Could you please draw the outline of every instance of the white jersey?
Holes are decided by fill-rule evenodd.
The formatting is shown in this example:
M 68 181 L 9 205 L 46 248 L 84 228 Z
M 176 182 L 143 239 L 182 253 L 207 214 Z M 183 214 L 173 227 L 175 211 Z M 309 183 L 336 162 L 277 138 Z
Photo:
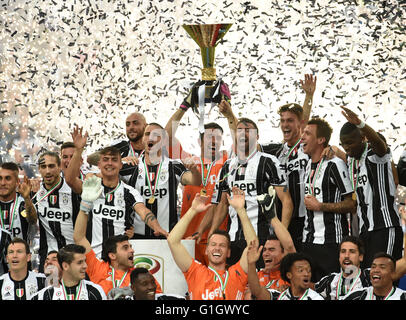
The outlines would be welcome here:
M 106 295 L 101 286 L 90 281 L 86 280 L 82 280 L 78 285 L 70 287 L 65 287 L 65 291 L 61 284 L 59 287 L 49 286 L 43 289 L 33 296 L 31 300 L 107 300 Z
M 291 288 L 289 288 L 282 292 L 272 289 L 267 289 L 271 295 L 270 300 L 324 300 L 322 296 L 315 291 L 309 288 L 304 293 L 301 297 L 297 297 L 293 296 L 291 292 Z
M 130 228 L 133 224 L 134 214 L 134 207 L 136 203 L 143 202 L 142 198 L 137 190 L 121 181 L 116 189 L 107 187 L 103 185 L 103 190 L 98 199 L 94 201 L 92 210 L 89 214 L 89 216 L 86 236 L 98 258 L 101 257 L 103 241 L 112 236 L 124 234 L 126 230 Z
M 33 203 L 35 203 L 39 221 L 40 231 L 40 246 L 39 250 L 42 262 L 44 260 L 48 252 L 55 249 L 57 251 L 68 244 L 74 243 L 73 236 L 74 225 L 79 211 L 80 203 L 80 196 L 74 193 L 63 178 L 61 178 L 61 184 L 57 187 L 47 196 L 45 195 L 51 190 L 46 190 L 43 183 L 33 199 Z
M 0 278 L 0 300 L 29 300 L 39 291 L 45 287 L 46 276 L 44 274 L 28 271 L 26 278 L 20 281 L 16 281 L 11 278 L 9 273 L 3 274 Z
M 140 156 L 139 163 L 130 179 L 129 184 L 135 188 L 142 196 L 144 204 L 154 214 L 162 228 L 168 232 L 175 226 L 178 221 L 177 199 L 178 197 L 177 192 L 182 176 L 187 170 L 181 161 L 163 157 L 159 175 L 159 165 L 146 165 L 144 158 Z M 137 214 L 134 221 L 135 234 L 145 236 L 145 238 L 156 238 L 153 234 L 153 230 L 147 226 L 145 224 Z M 148 203 L 152 196 L 155 198 L 154 203 Z M 149 174 L 150 186 L 146 175 Z M 151 188 L 154 194 L 151 193 Z M 158 181 L 157 185 L 154 184 Z
M 338 273 L 332 273 L 324 277 L 315 284 L 315 291 L 322 295 L 324 299 L 329 300 L 341 300 L 347 295 L 356 290 L 368 287 L 371 285 L 370 278 L 370 268 L 368 268 L 355 273 L 350 277 L 344 278 L 342 272 Z
M 406 300 L 406 291 L 402 290 L 401 289 L 396 287 L 392 287 L 392 289 L 388 294 L 387 296 L 376 296 L 373 291 L 374 289 L 371 285 L 370 287 L 359 289 L 350 293 L 346 296 L 345 296 L 343 300 Z
M 366 232 L 394 227 L 401 226 L 401 221 L 396 202 L 396 186 L 394 181 L 391 163 L 392 157 L 389 151 L 382 157 L 378 157 L 369 146 L 365 153 L 361 158 L 358 167 L 353 158 L 348 157 L 349 171 L 350 178 L 355 178 L 356 182 L 357 206 L 357 212 L 359 219 L 359 233 L 362 234 Z M 354 166 L 353 172 L 350 171 Z
M 343 196 L 352 193 L 352 188 L 345 162 L 336 157 L 329 160 L 322 160 L 317 163 L 308 162 L 305 180 L 305 195 L 314 195 L 318 201 L 324 203 L 335 203 L 343 200 Z M 303 235 L 303 242 L 317 244 L 336 243 L 340 243 L 343 237 L 349 234 L 349 227 L 347 218 L 345 214 L 338 213 L 307 210 L 305 220 Z
M 0 207 L 2 214 L 2 228 L 10 232 L 12 237 L 13 238 L 18 237 L 27 240 L 28 224 L 27 219 L 21 216 L 21 212 L 25 210 L 25 202 L 23 197 L 18 193 L 16 193 L 16 199 L 11 200 L 6 202 L 0 201 Z
M 220 203 L 222 192 L 230 192 L 234 185 L 244 191 L 245 195 L 246 208 L 247 214 L 258 236 L 260 242 L 265 240 L 269 234 L 270 218 L 266 217 L 258 203 L 256 196 L 268 192 L 268 186 L 286 186 L 285 174 L 281 171 L 279 160 L 274 156 L 260 152 L 256 152 L 244 165 L 239 165 L 237 156 L 227 160 L 220 171 L 219 180 L 226 179 L 219 183 L 213 194 L 212 203 Z M 236 211 L 229 205 L 229 214 L 231 223 L 229 229 L 229 233 L 232 241 L 243 240 L 244 238 L 243 231 Z

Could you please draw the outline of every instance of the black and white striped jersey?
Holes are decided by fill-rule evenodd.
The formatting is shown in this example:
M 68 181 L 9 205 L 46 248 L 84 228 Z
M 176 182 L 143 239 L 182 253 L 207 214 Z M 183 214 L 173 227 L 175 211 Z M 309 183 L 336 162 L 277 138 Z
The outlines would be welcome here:
M 8 266 L 6 261 L 6 257 L 7 253 L 6 251 L 8 246 L 11 241 L 12 235 L 11 237 L 11 233 L 8 230 L 0 229 L 0 275 L 2 275 L 6 272 L 8 271 Z
M 103 242 L 109 237 L 122 234 L 133 225 L 133 221 L 135 213 L 133 209 L 136 203 L 143 202 L 143 200 L 138 191 L 132 187 L 121 181 L 120 181 L 116 188 L 111 188 L 103 185 L 103 190 L 98 199 L 94 201 L 92 210 L 89 214 L 86 236 L 98 258 L 101 257 Z
M 274 156 L 260 152 L 256 152 L 245 164 L 239 164 L 237 156 L 227 160 L 220 171 L 218 187 L 214 191 L 212 199 L 212 203 L 220 203 L 222 192 L 230 192 L 234 185 L 244 191 L 245 195 L 246 208 L 247 214 L 258 236 L 260 242 L 265 240 L 269 234 L 270 218 L 265 216 L 261 207 L 256 199 L 257 195 L 267 193 L 269 185 L 280 186 L 286 186 L 285 174 L 281 171 L 279 160 Z M 236 211 L 229 205 L 229 214 L 230 218 L 229 231 L 231 241 L 244 240 L 242 227 Z
M 345 300 L 406 300 L 406 291 L 399 289 L 401 288 L 393 287 L 392 289 L 388 294 L 387 296 L 379 296 L 375 295 L 373 291 L 375 289 L 371 286 L 369 286 L 369 287 L 356 290 L 350 293 L 342 299 Z
M 59 187 L 57 187 L 46 197 L 47 191 L 42 183 L 32 202 L 35 204 L 39 220 L 40 234 L 40 246 L 39 250 L 42 260 L 50 250 L 58 250 L 68 244 L 74 243 L 73 236 L 74 225 L 79 211 L 80 203 L 80 196 L 73 192 L 66 182 L 65 179 L 61 178 L 62 182 Z
M 358 168 L 354 165 L 354 175 L 349 168 L 349 174 L 351 179 L 355 174 L 356 183 L 357 205 L 357 212 L 359 219 L 359 233 L 362 234 L 368 231 L 373 231 L 392 227 L 401 226 L 401 221 L 396 202 L 395 203 L 396 187 L 394 181 L 391 163 L 392 158 L 390 151 L 382 157 L 374 153 L 372 149 L 368 147 L 366 155 L 360 159 Z M 354 158 L 348 157 L 347 162 L 351 169 Z
M 139 163 L 130 179 L 129 184 L 135 188 L 142 195 L 145 206 L 152 211 L 156 217 L 161 227 L 169 232 L 175 225 L 178 221 L 177 202 L 178 195 L 177 190 L 182 177 L 187 170 L 181 161 L 176 159 L 171 159 L 167 157 L 162 158 L 161 169 L 160 164 L 154 165 L 146 165 L 144 158 L 140 156 Z M 137 214 L 134 220 L 135 234 L 145 236 L 146 239 L 152 239 L 156 238 L 153 234 L 153 230 L 144 223 Z M 154 203 L 148 203 L 152 196 L 155 198 Z M 149 174 L 150 187 L 147 178 L 147 174 Z M 153 194 L 150 192 L 152 187 Z M 157 180 L 157 186 L 155 184 Z M 160 173 L 158 173 L 160 168 Z
M 287 179 L 288 183 L 289 192 L 291 196 L 293 204 L 292 218 L 297 217 L 304 217 L 306 212 L 306 208 L 304 204 L 304 188 L 305 184 L 304 181 L 307 164 L 309 160 L 309 156 L 303 152 L 303 147 L 301 143 L 295 147 L 293 146 L 289 147 L 287 143 L 281 144 L 270 144 L 261 146 L 263 152 L 276 156 L 280 162 L 281 169 L 284 173 Z
M 319 293 L 324 299 L 329 300 L 341 300 L 347 295 L 356 290 L 364 288 L 371 286 L 370 275 L 370 268 L 362 270 L 360 269 L 352 274 L 351 277 L 344 278 L 342 272 L 338 273 L 332 273 L 324 277 L 318 281 L 315 285 L 315 291 Z
M 107 300 L 106 295 L 101 286 L 90 281 L 86 280 L 81 280 L 76 286 L 68 287 L 63 288 L 61 284 L 59 284 L 59 287 L 49 286 L 41 290 L 35 295 L 30 300 Z
M 311 195 L 315 196 L 317 200 L 323 203 L 335 203 L 343 200 L 343 196 L 352 193 L 352 188 L 348 173 L 347 167 L 344 161 L 336 157 L 329 160 L 325 159 L 317 163 L 308 162 L 305 179 L 305 195 Z M 339 244 L 343 237 L 349 234 L 349 226 L 346 214 L 306 210 L 305 220 L 303 234 L 303 242 L 317 244 L 335 243 Z
M 291 290 L 290 286 L 289 288 L 282 292 L 278 291 L 274 289 L 266 289 L 269 291 L 270 295 L 270 300 L 324 300 L 322 296 L 315 291 L 311 289 L 310 288 L 305 291 L 302 296 L 298 297 L 293 296 Z
M 16 195 L 16 199 L 6 202 L 0 201 L 0 207 L 3 215 L 2 222 L 3 223 L 2 228 L 8 230 L 11 234 L 12 238 L 18 237 L 27 240 L 28 224 L 29 226 L 27 219 L 21 216 L 21 212 L 25 210 L 25 202 L 23 197 L 18 193 Z
M 16 281 L 11 278 L 9 273 L 3 274 L 0 278 L 0 300 L 29 300 L 39 291 L 45 287 L 46 278 L 45 274 L 28 271 L 26 278 L 20 281 Z

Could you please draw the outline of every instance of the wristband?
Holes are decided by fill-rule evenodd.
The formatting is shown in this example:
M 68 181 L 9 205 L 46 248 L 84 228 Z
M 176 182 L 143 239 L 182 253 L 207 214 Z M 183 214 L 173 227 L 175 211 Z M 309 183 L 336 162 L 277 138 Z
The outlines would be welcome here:
M 186 112 L 190 107 L 191 106 L 186 103 L 184 101 L 180 106 L 179 108 Z
M 93 208 L 93 202 L 90 202 L 82 199 L 80 205 L 80 210 L 84 212 L 86 214 L 88 214 Z
M 366 123 L 361 120 L 360 124 L 356 125 L 356 127 L 360 129 L 364 128 L 366 124 L 364 124 Z

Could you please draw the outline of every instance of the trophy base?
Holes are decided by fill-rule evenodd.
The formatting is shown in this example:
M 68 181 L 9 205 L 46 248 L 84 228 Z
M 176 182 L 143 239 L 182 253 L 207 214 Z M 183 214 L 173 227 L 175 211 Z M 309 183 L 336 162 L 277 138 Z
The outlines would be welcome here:
M 216 79 L 216 69 L 212 67 L 209 67 L 201 69 L 202 75 L 202 80 L 205 81 L 215 81 Z

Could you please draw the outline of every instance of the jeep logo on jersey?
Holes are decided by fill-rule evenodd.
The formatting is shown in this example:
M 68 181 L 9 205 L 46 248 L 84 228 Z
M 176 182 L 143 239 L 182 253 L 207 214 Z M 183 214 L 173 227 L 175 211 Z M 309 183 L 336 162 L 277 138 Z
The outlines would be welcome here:
M 286 172 L 291 172 L 298 169 L 305 170 L 307 165 L 307 160 L 305 159 L 296 159 L 295 161 L 291 161 L 288 163 L 281 163 L 280 166 L 281 170 L 285 171 Z
M 71 213 L 69 212 L 64 212 L 56 210 L 53 208 L 52 208 L 48 210 L 45 206 L 44 211 L 45 212 L 40 212 L 40 216 L 44 218 L 59 220 L 66 221 L 70 219 L 71 219 Z
M 256 193 L 256 187 L 255 183 L 246 183 L 242 181 L 240 182 L 242 183 L 238 182 L 231 182 L 231 187 L 236 186 L 243 191 L 246 191 L 248 195 L 252 195 L 251 193 L 255 191 Z
M 12 235 L 15 237 L 20 237 L 21 232 L 22 232 L 21 228 L 17 227 L 16 227 L 12 229 Z
M 101 203 L 97 209 L 94 208 L 92 212 L 92 213 L 96 215 L 100 215 L 109 218 L 119 220 L 124 217 L 124 213 L 125 214 L 124 210 L 116 209 L 113 207 L 103 207 L 103 206 Z
M 156 197 L 163 198 L 168 192 L 166 188 L 155 189 L 154 196 Z M 148 187 L 141 186 L 140 192 L 141 196 L 148 198 L 151 197 L 151 192 Z
M 365 185 L 366 184 L 368 180 L 367 175 L 361 175 L 357 178 L 358 182 L 358 185 L 361 186 Z

